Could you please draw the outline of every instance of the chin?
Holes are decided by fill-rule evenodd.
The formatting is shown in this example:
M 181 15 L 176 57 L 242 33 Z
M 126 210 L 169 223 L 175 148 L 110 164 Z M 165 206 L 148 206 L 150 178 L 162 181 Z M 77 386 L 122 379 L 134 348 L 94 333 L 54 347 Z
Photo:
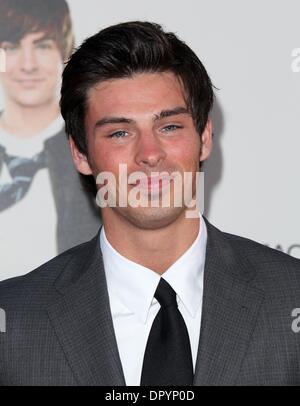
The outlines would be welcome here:
M 160 207 L 156 208 L 150 207 L 146 208 L 117 208 L 118 214 L 128 221 L 134 226 L 141 229 L 146 229 L 151 230 L 158 229 L 166 227 L 176 221 L 179 217 L 185 213 L 185 208 L 181 207 Z
M 19 106 L 21 106 L 25 108 L 28 107 L 32 107 L 32 108 L 41 106 L 46 104 L 46 101 L 39 98 L 29 97 L 31 98 L 27 97 L 29 98 L 21 98 L 17 100 L 17 104 L 18 102 Z

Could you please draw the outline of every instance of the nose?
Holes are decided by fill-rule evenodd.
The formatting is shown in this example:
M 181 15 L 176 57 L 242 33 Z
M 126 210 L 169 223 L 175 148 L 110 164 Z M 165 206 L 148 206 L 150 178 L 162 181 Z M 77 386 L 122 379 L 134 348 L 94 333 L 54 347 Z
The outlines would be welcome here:
M 37 68 L 37 61 L 35 53 L 35 50 L 31 47 L 24 47 L 21 49 L 20 58 L 20 67 L 23 72 L 30 73 L 34 72 Z
M 154 134 L 150 131 L 146 132 L 143 132 L 140 136 L 138 141 L 136 153 L 135 158 L 136 163 L 140 166 L 147 167 L 147 166 L 153 168 L 158 167 L 161 162 L 165 159 L 166 153 L 161 144 L 161 143 Z

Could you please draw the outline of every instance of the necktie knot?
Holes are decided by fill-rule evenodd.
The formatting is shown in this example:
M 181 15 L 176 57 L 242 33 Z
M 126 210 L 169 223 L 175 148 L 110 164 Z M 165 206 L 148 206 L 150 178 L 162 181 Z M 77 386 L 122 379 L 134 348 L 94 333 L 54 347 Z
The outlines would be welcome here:
M 161 278 L 157 288 L 154 296 L 157 300 L 161 306 L 162 308 L 173 307 L 177 307 L 176 293 L 173 289 L 169 284 L 169 283 L 162 278 Z
M 5 154 L 4 159 L 10 174 L 12 178 L 12 182 L 3 184 L 0 183 L 0 212 L 10 207 L 22 199 L 27 193 L 30 187 L 36 172 L 46 166 L 46 161 L 45 152 L 42 151 L 31 158 L 12 156 Z
M 14 156 L 5 154 L 4 159 L 7 165 L 8 169 L 10 173 L 13 178 L 19 176 L 32 178 L 38 170 L 43 168 L 46 164 L 45 159 L 45 154 L 44 150 L 30 158 Z

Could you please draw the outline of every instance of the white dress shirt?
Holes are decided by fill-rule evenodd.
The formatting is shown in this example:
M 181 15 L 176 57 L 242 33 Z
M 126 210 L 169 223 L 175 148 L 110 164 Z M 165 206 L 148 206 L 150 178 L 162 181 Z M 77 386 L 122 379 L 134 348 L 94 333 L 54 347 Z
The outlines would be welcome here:
M 102 227 L 100 235 L 100 242 L 103 258 L 113 323 L 120 357 L 123 369 L 126 385 L 140 385 L 144 353 L 152 324 L 160 308 L 159 304 L 154 296 L 157 287 L 161 276 L 153 271 L 124 257 L 115 250 L 106 238 L 104 227 Z M 195 369 L 199 340 L 202 309 L 203 281 L 207 235 L 206 225 L 200 214 L 200 224 L 198 236 L 193 243 L 181 257 L 163 273 L 162 277 L 170 284 L 177 294 L 178 307 L 186 324 L 190 339 L 193 363 Z

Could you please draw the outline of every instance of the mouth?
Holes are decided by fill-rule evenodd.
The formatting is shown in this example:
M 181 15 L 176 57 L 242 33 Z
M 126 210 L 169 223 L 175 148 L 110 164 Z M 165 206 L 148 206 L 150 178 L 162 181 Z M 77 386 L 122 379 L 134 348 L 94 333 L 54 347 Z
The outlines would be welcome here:
M 44 81 L 43 79 L 17 79 L 19 80 L 15 80 L 15 82 L 23 87 L 27 88 L 31 88 L 36 86 L 40 84 L 40 83 Z
M 172 181 L 174 179 L 170 176 L 164 176 L 156 176 L 152 177 L 152 176 L 145 178 L 138 179 L 138 180 L 130 185 L 137 187 L 142 191 L 160 190 L 165 187 L 169 185 Z

